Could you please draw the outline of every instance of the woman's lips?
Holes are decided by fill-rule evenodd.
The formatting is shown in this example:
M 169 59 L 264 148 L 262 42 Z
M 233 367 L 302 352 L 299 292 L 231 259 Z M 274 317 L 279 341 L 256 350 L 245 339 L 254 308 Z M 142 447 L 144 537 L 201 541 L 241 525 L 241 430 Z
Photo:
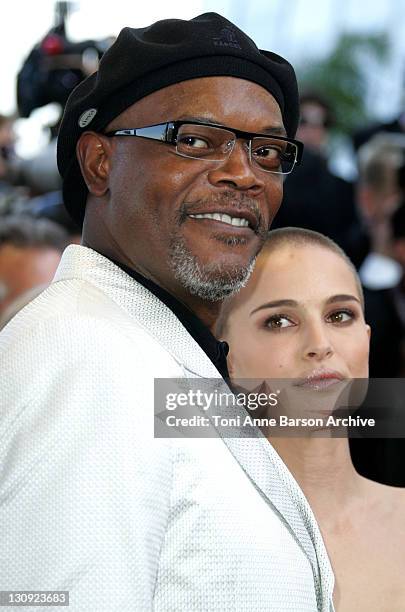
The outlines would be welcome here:
M 343 381 L 345 378 L 340 372 L 332 370 L 315 370 L 296 381 L 295 386 L 306 389 L 318 390 L 327 389 Z

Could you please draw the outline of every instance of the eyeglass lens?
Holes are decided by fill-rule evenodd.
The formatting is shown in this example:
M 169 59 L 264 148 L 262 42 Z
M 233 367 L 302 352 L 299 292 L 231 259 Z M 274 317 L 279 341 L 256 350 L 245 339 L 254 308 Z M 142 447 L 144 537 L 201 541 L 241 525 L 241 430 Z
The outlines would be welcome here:
M 183 156 L 210 161 L 222 161 L 229 155 L 234 146 L 235 136 L 231 131 L 210 126 L 191 124 L 184 124 L 179 127 L 177 138 L 177 152 Z M 296 144 L 273 137 L 253 137 L 251 144 L 251 161 L 256 164 L 264 171 L 286 174 L 293 170 L 297 154 Z

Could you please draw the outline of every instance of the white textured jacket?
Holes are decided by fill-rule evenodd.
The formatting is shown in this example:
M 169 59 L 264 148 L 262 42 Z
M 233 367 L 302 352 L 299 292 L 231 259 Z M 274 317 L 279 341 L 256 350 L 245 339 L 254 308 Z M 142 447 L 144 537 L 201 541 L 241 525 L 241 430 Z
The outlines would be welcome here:
M 316 521 L 301 490 L 270 444 L 261 435 L 256 439 L 160 439 L 153 436 L 153 377 L 219 377 L 217 370 L 173 313 L 150 292 L 101 255 L 85 247 L 70 246 L 65 252 L 54 281 L 48 289 L 19 313 L 0 334 L 0 590 L 68 590 L 71 612 L 147 612 L 329 612 L 332 608 L 333 574 Z

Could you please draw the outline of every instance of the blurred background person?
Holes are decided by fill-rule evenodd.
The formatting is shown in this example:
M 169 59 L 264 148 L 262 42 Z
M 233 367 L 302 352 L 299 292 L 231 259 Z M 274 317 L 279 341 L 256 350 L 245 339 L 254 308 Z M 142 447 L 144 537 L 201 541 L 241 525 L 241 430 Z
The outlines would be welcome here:
M 301 139 L 305 144 L 308 150 L 321 156 L 327 159 L 327 150 L 330 131 L 334 123 L 334 117 L 332 109 L 330 105 L 320 92 L 312 91 L 308 91 L 300 96 L 300 123 L 297 134 L 299 134 Z
M 52 280 L 64 249 L 67 244 L 68 235 L 61 226 L 46 219 L 36 219 L 20 215 L 0 218 L 0 330 L 18 310 L 32 299 Z
M 405 162 L 405 135 L 381 134 L 376 135 L 360 148 L 358 153 L 359 167 L 359 177 L 356 191 L 359 211 L 370 240 L 370 249 L 358 272 L 364 289 L 366 317 L 373 329 L 371 340 L 370 363 L 370 375 L 374 377 L 398 377 L 402 369 L 401 347 L 403 334 L 403 327 L 395 306 L 393 290 L 400 284 L 403 274 L 403 270 L 399 262 L 395 261 L 392 230 L 392 218 L 402 199 L 400 178 Z
M 404 195 L 398 208 L 393 214 L 391 218 L 392 243 L 393 255 L 394 259 L 398 262 L 401 267 L 401 276 L 397 285 L 393 287 L 393 302 L 395 307 L 395 311 L 401 325 L 400 360 L 400 365 L 398 375 L 405 378 L 405 196 L 405 188 Z
M 402 303 L 405 263 L 402 257 L 403 212 L 402 208 L 405 192 L 405 135 L 381 132 L 372 136 L 358 149 L 358 160 L 359 176 L 356 187 L 356 197 L 359 214 L 369 237 L 369 251 L 360 268 L 359 274 L 363 289 L 365 304 L 365 316 L 372 329 L 369 360 L 370 376 L 376 378 L 387 378 L 402 377 L 405 370 L 404 351 L 405 325 Z M 405 487 L 405 439 L 350 439 L 350 445 L 353 461 L 359 473 L 376 481 L 395 486 Z
M 297 136 L 305 145 L 303 158 L 294 175 L 288 176 L 285 183 L 283 202 L 274 222 L 274 228 L 293 226 L 315 230 L 328 236 L 338 243 L 348 254 L 357 267 L 361 264 L 368 250 L 368 240 L 356 212 L 354 184 L 332 173 L 328 165 L 328 144 L 334 121 L 333 111 L 330 105 L 319 92 L 308 92 L 300 98 L 301 116 Z
M 353 135 L 353 144 L 356 151 L 371 139 L 378 134 L 384 133 L 405 135 L 405 111 L 401 111 L 400 114 L 389 121 L 377 122 L 373 122 L 369 125 L 356 130 Z
M 13 182 L 17 181 L 19 160 L 15 151 L 15 147 L 17 139 L 14 127 L 15 123 L 15 117 L 11 115 L 4 115 L 0 114 L 0 215 L 5 214 L 14 208 L 24 205 L 28 198 L 28 189 L 21 187 L 16 187 Z
M 10 173 L 12 165 L 12 161 L 15 157 L 15 151 L 16 135 L 14 129 L 14 117 L 0 114 L 0 182 L 10 180 Z

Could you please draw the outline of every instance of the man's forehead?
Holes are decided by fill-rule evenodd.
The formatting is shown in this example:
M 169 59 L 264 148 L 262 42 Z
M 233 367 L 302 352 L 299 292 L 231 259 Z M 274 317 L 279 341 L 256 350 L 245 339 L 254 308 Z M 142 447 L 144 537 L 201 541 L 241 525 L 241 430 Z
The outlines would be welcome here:
M 221 124 L 225 122 L 231 126 L 233 120 L 238 120 L 239 116 L 247 119 L 254 120 L 261 129 L 267 131 L 274 129 L 280 134 L 285 133 L 280 106 L 270 92 L 256 83 L 240 78 L 226 76 L 197 78 L 177 83 L 158 90 L 136 102 L 128 108 L 111 122 L 109 129 L 115 129 L 119 127 L 134 127 L 127 122 L 136 121 L 140 127 L 139 121 L 157 123 L 161 121 L 180 120 L 193 120 Z M 235 124 L 235 128 L 241 127 Z

